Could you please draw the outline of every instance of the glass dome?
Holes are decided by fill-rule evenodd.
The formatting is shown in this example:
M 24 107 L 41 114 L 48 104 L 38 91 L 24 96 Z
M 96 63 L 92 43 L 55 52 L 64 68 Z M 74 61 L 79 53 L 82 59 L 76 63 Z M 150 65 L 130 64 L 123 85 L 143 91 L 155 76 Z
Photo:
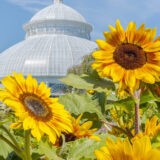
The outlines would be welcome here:
M 33 18 L 31 18 L 30 22 L 46 20 L 56 19 L 58 20 L 62 20 L 77 21 L 81 22 L 86 23 L 86 22 L 85 18 L 81 15 L 75 10 L 70 7 L 65 5 L 60 1 L 56 2 L 54 4 L 47 7 L 43 9 L 33 16 Z
M 65 76 L 68 68 L 75 65 L 80 63 L 83 56 L 88 55 L 86 54 L 91 53 L 96 46 L 94 42 L 89 41 L 89 40 L 77 37 L 64 35 L 48 35 L 46 36 L 41 36 L 30 38 L 19 43 L 8 49 L 0 55 L 0 77 L 2 77 L 12 73 L 14 71 L 18 73 L 20 72 L 24 74 L 24 75 L 28 75 L 30 72 L 33 76 L 40 77 L 44 76 L 47 77 L 61 77 Z
M 84 18 L 77 12 L 73 9 L 63 4 L 61 0 L 55 0 L 54 4 L 43 9 L 36 14 L 28 23 L 24 25 L 24 29 L 26 33 L 25 40 L 15 45 L 3 52 L 0 56 L 0 79 L 14 72 L 21 73 L 26 76 L 30 73 L 36 78 L 37 78 L 39 82 L 43 81 L 50 86 L 54 86 L 54 88 L 61 88 L 64 89 L 64 87 L 58 79 L 65 76 L 69 68 L 82 62 L 82 57 L 91 53 L 98 47 L 95 42 L 90 41 L 90 33 L 92 30 L 92 26 L 86 22 Z M 58 87 L 54 84 L 60 85 Z
M 30 21 L 26 24 L 23 27 L 26 32 L 26 39 L 34 36 L 41 35 L 60 34 L 74 36 L 83 38 L 88 39 L 90 39 L 90 33 L 92 30 L 92 26 L 86 22 L 86 21 L 78 12 L 71 8 L 67 6 L 62 3 L 62 0 L 55 0 L 54 4 L 47 7 L 43 9 L 33 16 Z

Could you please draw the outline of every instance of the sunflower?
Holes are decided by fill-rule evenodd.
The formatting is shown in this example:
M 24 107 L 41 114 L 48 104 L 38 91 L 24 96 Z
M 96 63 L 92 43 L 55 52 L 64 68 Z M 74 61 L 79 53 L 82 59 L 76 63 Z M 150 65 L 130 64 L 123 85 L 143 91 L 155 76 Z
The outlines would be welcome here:
M 128 138 L 123 141 L 119 138 L 118 138 L 116 143 L 110 138 L 109 137 L 106 141 L 106 145 L 108 145 L 100 148 L 102 149 L 98 150 L 95 150 L 95 154 L 97 158 L 97 160 L 152 160 L 159 160 L 160 154 L 160 150 L 156 149 L 152 149 L 151 143 L 149 137 L 145 136 L 140 139 L 138 139 L 131 144 L 128 139 Z
M 84 114 L 80 114 L 76 120 L 73 116 L 72 119 L 72 127 L 73 129 L 71 133 L 63 133 L 63 134 L 65 137 L 65 142 L 75 141 L 77 139 L 88 137 L 88 138 L 93 139 L 97 141 L 98 141 L 102 140 L 98 137 L 99 136 L 93 135 L 97 130 L 97 128 L 89 129 L 91 128 L 93 124 L 92 121 L 88 121 L 83 123 L 83 124 L 80 125 L 80 121 L 83 115 Z M 62 141 L 62 137 L 58 138 L 60 139 L 57 139 L 56 145 L 57 147 L 61 146 L 63 142 Z
M 0 100 L 1 100 L 6 104 L 11 107 L 15 114 L 18 118 L 18 122 L 10 126 L 13 128 L 19 128 L 21 123 L 24 130 L 31 130 L 31 134 L 39 141 L 44 134 L 47 134 L 49 137 L 49 141 L 54 144 L 58 136 L 59 138 L 61 134 L 61 132 L 72 132 L 72 127 L 70 113 L 69 115 L 68 111 L 64 110 L 64 106 L 58 103 L 58 98 L 50 98 L 50 88 L 47 89 L 46 85 L 42 81 L 39 86 L 36 80 L 37 79 L 32 78 L 31 74 L 30 73 L 26 79 L 25 79 L 21 73 L 17 74 L 13 72 L 14 76 L 10 75 L 4 78 L 3 77 L 2 84 L 4 85 L 5 89 L 0 90 Z
M 136 139 L 138 139 L 144 136 L 149 136 L 151 138 L 156 137 L 160 131 L 160 123 L 158 123 L 158 119 L 157 116 L 153 116 L 151 120 L 147 119 L 146 118 L 145 131 L 143 132 L 141 132 L 135 136 L 132 140 L 133 141 Z M 134 129 L 133 131 L 132 129 L 132 134 L 135 135 Z
M 118 19 L 115 27 L 109 26 L 111 32 L 104 32 L 104 34 L 106 41 L 101 40 L 97 40 L 97 43 L 100 49 L 100 50 L 96 51 L 92 54 L 96 61 L 92 64 L 92 68 L 97 70 L 100 77 L 107 77 L 113 79 L 113 82 L 119 83 L 119 92 L 126 90 L 133 94 L 133 92 L 139 88 L 140 81 L 147 83 L 153 84 L 157 81 L 159 81 L 160 67 L 160 44 L 159 37 L 155 40 L 154 40 L 156 33 L 156 28 L 152 30 L 149 28 L 145 29 L 145 25 L 143 24 L 136 30 L 136 23 L 130 22 L 125 32 L 120 23 Z
M 158 134 L 159 131 L 160 133 L 160 123 L 158 123 L 158 119 L 157 116 L 153 116 L 151 120 L 149 122 L 149 119 L 146 120 L 145 129 L 145 133 L 144 134 L 149 136 L 154 137 Z
M 73 116 L 72 118 L 72 122 L 73 130 L 74 137 L 75 135 L 77 139 L 84 137 L 95 138 L 97 140 L 99 140 L 99 137 L 93 135 L 93 132 L 94 134 L 97 130 L 97 128 L 89 129 L 91 128 L 93 124 L 92 121 L 88 121 L 83 123 L 83 124 L 80 125 L 80 121 L 83 115 L 82 113 L 80 116 L 79 114 L 79 116 L 76 120 Z

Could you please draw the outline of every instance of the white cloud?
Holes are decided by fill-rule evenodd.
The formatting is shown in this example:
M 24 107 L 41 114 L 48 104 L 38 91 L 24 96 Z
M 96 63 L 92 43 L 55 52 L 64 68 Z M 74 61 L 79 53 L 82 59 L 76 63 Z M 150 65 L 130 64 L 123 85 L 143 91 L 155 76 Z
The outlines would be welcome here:
M 38 12 L 41 8 L 28 6 L 23 6 L 24 9 L 32 13 L 34 13 Z
M 42 0 L 8 0 L 8 2 L 12 3 L 21 7 L 24 9 L 34 13 L 35 12 L 36 12 L 42 8 L 45 8 L 43 7 L 47 6 L 51 4 L 51 0 L 44 0 L 46 1 Z

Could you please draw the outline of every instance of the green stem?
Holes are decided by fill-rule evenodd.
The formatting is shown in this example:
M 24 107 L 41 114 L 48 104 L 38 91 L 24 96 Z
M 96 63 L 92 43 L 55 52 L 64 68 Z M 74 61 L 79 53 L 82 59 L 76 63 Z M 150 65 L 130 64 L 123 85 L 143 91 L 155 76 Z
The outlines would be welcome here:
M 2 135 L 0 133 L 0 139 L 7 143 L 22 159 L 24 156 L 22 150 L 20 150 L 13 144 L 11 143 L 13 142 L 11 142 L 6 138 Z
M 141 89 L 140 89 L 136 91 L 135 90 L 134 97 L 136 98 L 135 111 L 135 135 L 139 133 L 140 129 L 140 122 L 139 111 L 140 99 Z
M 103 120 L 100 121 L 103 122 L 103 123 L 112 127 L 126 134 L 127 135 L 129 136 L 127 137 L 133 138 L 133 135 L 128 132 L 128 130 L 125 130 L 119 127 L 114 124 L 112 124 L 112 123 L 107 121 L 106 119 L 105 121 Z
M 32 160 L 30 152 L 30 130 L 26 130 L 25 133 L 25 146 L 24 150 L 25 148 L 25 152 L 27 159 L 28 160 Z
M 62 135 L 62 146 L 60 151 L 59 153 L 60 157 L 64 151 L 65 145 L 65 135 L 62 134 L 61 137 Z
M 15 145 L 18 149 L 22 151 L 21 147 L 20 146 L 14 136 L 10 133 L 8 129 L 2 125 L 0 128 L 1 129 L 5 131 Z

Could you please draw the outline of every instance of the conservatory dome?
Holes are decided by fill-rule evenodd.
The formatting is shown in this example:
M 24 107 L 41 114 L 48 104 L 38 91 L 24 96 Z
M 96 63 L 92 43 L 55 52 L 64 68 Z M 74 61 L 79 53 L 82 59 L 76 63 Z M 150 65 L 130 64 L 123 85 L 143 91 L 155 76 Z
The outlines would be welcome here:
M 82 16 L 75 10 L 70 7 L 63 4 L 62 1 L 54 1 L 54 5 L 51 5 L 43 9 L 39 12 L 33 16 L 33 18 L 29 21 L 31 22 L 45 20 L 50 20 L 54 19 L 54 20 L 58 19 L 56 20 L 62 20 L 60 19 L 64 20 L 77 21 L 86 23 L 86 21 L 83 16 Z
M 86 22 L 84 18 L 77 12 L 73 9 L 63 4 L 62 0 L 55 0 L 53 4 L 40 11 L 23 27 L 26 33 L 25 40 L 17 44 L 6 50 L 0 54 L 0 79 L 7 75 L 12 74 L 13 71 L 17 73 L 21 73 L 26 77 L 30 72 L 39 82 L 44 81 L 47 85 L 52 87 L 54 91 L 62 87 L 62 83 L 58 79 L 65 76 L 69 68 L 76 65 L 81 63 L 83 57 L 93 52 L 97 47 L 96 43 L 92 42 L 90 39 L 90 34 L 92 30 L 92 26 Z

